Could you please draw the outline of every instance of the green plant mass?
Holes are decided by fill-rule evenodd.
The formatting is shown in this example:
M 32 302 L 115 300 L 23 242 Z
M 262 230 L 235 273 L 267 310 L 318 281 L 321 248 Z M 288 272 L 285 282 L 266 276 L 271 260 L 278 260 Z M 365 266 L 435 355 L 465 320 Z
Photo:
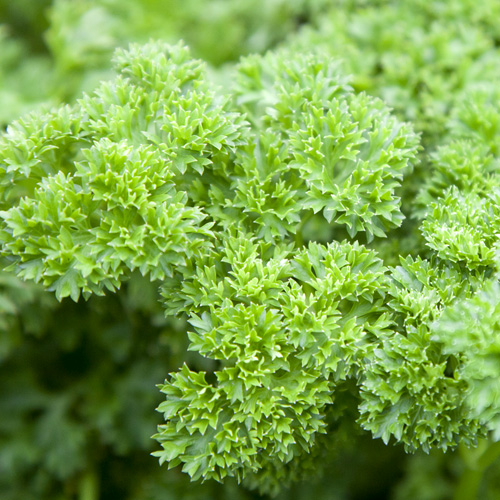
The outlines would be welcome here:
M 500 493 L 500 243 L 500 92 L 500 29 L 491 21 L 500 8 L 493 0 L 477 8 L 469 0 L 432 2 L 350 1 L 232 2 L 81 1 L 41 2 L 37 17 L 26 0 L 15 8 L 0 0 L 0 12 L 5 19 L 0 46 L 0 100 L 13 104 L 0 111 L 0 203 L 0 488 L 6 499 L 152 500 L 297 498 L 350 499 L 494 500 Z

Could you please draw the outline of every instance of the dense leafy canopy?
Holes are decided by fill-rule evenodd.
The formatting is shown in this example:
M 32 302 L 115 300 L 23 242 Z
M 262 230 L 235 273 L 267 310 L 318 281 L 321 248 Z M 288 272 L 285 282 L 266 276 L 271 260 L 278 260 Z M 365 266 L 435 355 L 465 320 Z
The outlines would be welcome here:
M 484 498 L 495 498 L 500 434 L 499 340 L 500 206 L 499 28 L 493 20 L 500 8 L 494 0 L 477 6 L 471 1 L 382 1 L 206 2 L 212 22 L 197 0 L 180 3 L 95 1 L 39 3 L 49 17 L 34 15 L 27 0 L 14 7 L 0 1 L 0 11 L 9 21 L 0 33 L 0 104 L 0 122 L 10 124 L 0 136 L 0 240 L 3 271 L 0 277 L 0 412 L 0 486 L 8 499 L 33 498 L 186 498 L 184 474 L 158 467 L 147 453 L 197 481 L 216 479 L 190 489 L 193 498 L 256 498 L 257 494 L 283 495 L 294 480 L 306 485 L 298 498 L 365 498 L 386 475 L 379 494 L 407 498 L 472 498 L 481 486 Z M 402 480 L 373 465 L 379 456 L 407 464 Z M 196 58 L 199 54 L 213 64 L 231 63 L 217 69 Z M 15 35 L 29 25 L 31 37 Z M 365 482 L 352 479 L 364 468 Z M 181 33 L 193 48 L 177 41 Z M 39 86 L 27 84 L 40 74 Z M 460 446 L 462 459 L 450 453 Z

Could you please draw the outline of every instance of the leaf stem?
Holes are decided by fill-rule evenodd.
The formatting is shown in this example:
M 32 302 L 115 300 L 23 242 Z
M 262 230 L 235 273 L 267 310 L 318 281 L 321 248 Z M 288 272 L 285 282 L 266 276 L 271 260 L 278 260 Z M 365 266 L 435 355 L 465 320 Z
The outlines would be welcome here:
M 99 484 L 98 477 L 95 471 L 87 471 L 83 476 L 80 481 L 78 495 L 78 500 L 99 500 Z
M 482 479 L 487 469 L 500 455 L 500 442 L 493 442 L 490 440 L 481 440 L 476 449 L 468 449 L 464 447 L 460 448 L 460 454 L 466 467 L 457 485 L 453 500 L 475 500 L 479 498 L 479 491 Z
M 304 215 L 300 223 L 297 227 L 297 229 L 295 235 L 295 241 L 297 248 L 298 248 L 302 247 L 304 243 L 302 231 L 306 223 L 312 218 L 314 214 L 312 210 L 309 211 L 309 212 Z

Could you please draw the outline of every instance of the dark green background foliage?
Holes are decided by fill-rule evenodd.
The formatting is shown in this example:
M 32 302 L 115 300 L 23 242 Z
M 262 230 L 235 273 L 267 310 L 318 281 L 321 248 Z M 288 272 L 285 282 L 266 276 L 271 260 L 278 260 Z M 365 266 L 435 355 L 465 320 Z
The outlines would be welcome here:
M 0 0 L 0 382 L 0 495 L 3 500 L 77 500 L 333 499 L 493 500 L 500 496 L 500 247 L 500 2 L 463 0 L 247 0 L 21 0 Z

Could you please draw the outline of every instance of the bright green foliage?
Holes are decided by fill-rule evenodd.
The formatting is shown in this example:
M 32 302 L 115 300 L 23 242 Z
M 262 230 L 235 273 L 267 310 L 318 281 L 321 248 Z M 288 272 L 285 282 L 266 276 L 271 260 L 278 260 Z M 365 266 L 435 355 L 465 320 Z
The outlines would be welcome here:
M 430 210 L 431 204 L 448 195 L 453 196 L 458 193 L 467 194 L 486 194 L 494 188 L 497 182 L 494 174 L 498 169 L 498 159 L 491 155 L 483 143 L 473 142 L 469 139 L 455 139 L 451 143 L 442 146 L 431 155 L 432 175 L 427 178 L 421 187 L 417 200 L 422 207 L 422 211 L 419 216 Z
M 428 246 L 434 250 L 443 259 L 455 262 L 463 262 L 470 269 L 494 265 L 495 251 L 493 246 L 497 240 L 500 227 L 499 211 L 500 193 L 499 188 L 495 187 L 491 192 L 485 195 L 473 193 L 463 194 L 456 189 L 447 190 L 443 197 L 431 208 L 422 225 L 422 230 Z
M 0 124 L 29 108 L 36 110 L 14 122 L 0 135 L 0 361 L 0 490 L 7 500 L 127 498 L 141 500 L 289 498 L 292 482 L 294 498 L 338 499 L 387 498 L 449 499 L 498 498 L 500 419 L 498 378 L 500 186 L 498 149 L 500 125 L 498 1 L 357 0 L 272 2 L 117 0 L 45 1 L 30 10 L 30 1 L 0 2 L 2 29 L 0 79 Z M 180 38 L 181 32 L 195 54 L 217 65 L 284 42 L 279 49 L 215 68 L 193 58 Z M 152 37 L 172 41 L 129 45 Z
M 208 229 L 215 223 L 233 226 L 232 212 L 216 214 L 214 222 L 207 221 L 201 207 L 208 202 L 201 192 L 191 201 L 185 190 L 190 181 L 199 186 L 201 175 L 209 182 L 208 198 L 224 196 L 224 189 L 248 194 L 248 201 L 224 199 L 224 204 L 249 211 L 261 228 L 266 225 L 270 238 L 292 234 L 306 209 L 322 210 L 327 221 L 346 225 L 351 236 L 364 229 L 370 239 L 402 221 L 394 191 L 417 144 L 408 129 L 393 122 L 380 103 L 362 95 L 333 100 L 325 114 L 326 101 L 339 87 L 327 74 L 331 90 L 323 84 L 321 93 L 292 97 L 302 103 L 304 121 L 286 129 L 267 107 L 262 122 L 272 121 L 260 134 L 275 134 L 276 149 L 288 152 L 273 179 L 283 170 L 288 171 L 277 185 L 279 195 L 265 192 L 267 185 L 254 184 L 253 162 L 232 158 L 238 145 L 255 144 L 252 134 L 224 100 L 214 95 L 204 78 L 201 63 L 189 60 L 186 48 L 178 46 L 163 52 L 160 46 L 149 45 L 116 55 L 116 63 L 121 75 L 72 106 L 17 122 L 3 137 L 0 147 L 4 152 L 3 200 L 10 203 L 21 196 L 18 203 L 2 213 L 5 251 L 20 276 L 42 282 L 62 297 L 116 289 L 125 273 L 138 268 L 143 275 L 149 274 L 153 280 L 172 276 L 174 267 L 185 266 L 187 261 L 207 249 L 214 234 Z M 283 89 L 274 106 L 286 110 L 289 89 L 303 72 L 322 76 L 324 63 L 315 59 L 307 59 L 282 81 L 268 83 Z M 233 162 L 240 163 L 235 169 L 238 176 L 230 175 Z M 319 157 L 311 153 L 319 146 Z M 325 156 L 325 166 L 318 162 Z M 226 178 L 234 178 L 230 186 Z
M 365 231 L 368 241 L 401 224 L 400 199 L 394 194 L 415 155 L 417 139 L 408 126 L 398 123 L 379 100 L 353 93 L 322 56 L 293 58 L 287 53 L 244 61 L 238 69 L 236 100 L 219 97 L 199 61 L 190 60 L 186 47 L 151 44 L 116 53 L 115 62 L 119 75 L 73 105 L 18 121 L 3 135 L 2 247 L 11 269 L 24 278 L 42 282 L 60 298 L 70 295 L 73 299 L 118 288 L 136 268 L 149 279 L 161 281 L 168 313 L 187 313 L 192 328 L 190 349 L 222 365 L 210 374 L 184 367 L 161 387 L 168 399 L 159 408 L 167 420 L 156 437 L 165 449 L 157 455 L 172 466 L 183 463 L 183 470 L 195 478 L 245 477 L 250 472 L 263 489 L 275 490 L 287 471 L 281 465 L 306 456 L 327 427 L 327 407 L 335 403 L 336 385 L 347 379 L 363 377 L 364 357 L 372 354 L 371 340 L 390 330 L 391 321 L 383 305 L 388 282 L 381 259 L 357 242 L 301 243 L 300 226 L 304 217 L 320 218 L 333 229 L 345 227 L 350 237 Z M 258 99 L 242 101 L 250 121 L 247 125 L 239 113 L 238 98 L 251 88 L 270 98 L 264 107 Z
M 500 114 L 496 106 L 498 102 L 498 92 L 493 86 L 485 85 L 478 89 L 467 93 L 453 111 L 449 127 L 452 140 L 450 145 L 438 152 L 439 170 L 443 172 L 447 165 L 452 177 L 451 187 L 437 196 L 422 224 L 422 230 L 429 246 L 437 251 L 440 256 L 449 261 L 460 262 L 471 270 L 480 270 L 491 278 L 479 285 L 477 293 L 454 304 L 449 304 L 440 318 L 432 324 L 433 338 L 443 344 L 443 352 L 454 357 L 458 364 L 458 375 L 468 382 L 465 402 L 471 415 L 476 419 L 498 439 L 498 395 L 495 354 L 498 333 L 497 316 L 498 283 L 497 278 L 498 265 L 499 203 L 499 187 L 497 133 Z
M 494 19 L 498 19 L 499 11 L 498 1 L 493 0 L 482 2 L 480 8 L 471 0 L 441 0 L 430 2 L 423 0 L 410 0 L 403 2 L 360 1 L 353 9 L 333 9 L 318 21 L 318 28 L 308 27 L 298 35 L 293 43 L 298 50 L 305 45 L 321 46 L 334 55 L 342 57 L 347 73 L 353 73 L 353 84 L 355 88 L 379 96 L 401 116 L 413 122 L 417 130 L 425 132 L 424 141 L 434 144 L 443 131 L 450 108 L 461 91 L 481 81 L 495 81 L 499 76 L 498 52 L 493 47 L 500 34 Z
M 498 172 L 498 158 L 496 144 L 496 129 L 500 114 L 491 104 L 498 101 L 496 90 L 490 86 L 485 86 L 479 91 L 472 91 L 465 94 L 463 102 L 457 104 L 449 121 L 451 143 L 438 149 L 432 159 L 435 166 L 435 173 L 424 185 L 419 195 L 419 200 L 425 207 L 424 218 L 421 229 L 427 245 L 438 253 L 440 258 L 453 262 L 462 262 L 471 270 L 479 268 L 492 268 L 495 264 L 495 245 L 498 238 L 500 179 Z
M 500 436 L 500 412 L 499 361 L 499 324 L 500 312 L 499 295 L 500 289 L 498 280 L 494 279 L 487 282 L 483 288 L 473 297 L 448 307 L 433 329 L 433 336 L 444 344 L 444 350 L 447 354 L 455 356 L 459 360 L 461 376 L 470 383 L 466 401 L 472 415 L 482 423 L 487 430 L 492 430 L 496 441 Z
M 455 376 L 453 363 L 437 343 L 432 342 L 430 326 L 435 319 L 439 318 L 444 307 L 455 302 L 457 298 L 470 296 L 473 290 L 473 283 L 469 282 L 460 267 L 448 265 L 437 260 L 425 261 L 419 258 L 415 260 L 409 257 L 401 260 L 401 266 L 392 269 L 392 281 L 389 292 L 391 299 L 388 303 L 389 309 L 393 310 L 397 328 L 395 333 L 379 337 L 379 347 L 375 349 L 361 389 L 361 425 L 388 443 L 390 436 L 403 443 L 408 450 L 422 448 L 427 451 L 433 446 L 445 449 L 456 446 L 459 441 L 469 444 L 473 443 L 481 432 L 478 421 L 473 419 L 463 407 L 463 394 L 467 387 L 467 381 Z
M 104 83 L 92 96 L 87 96 L 76 105 L 46 114 L 36 115 L 10 129 L 4 136 L 0 148 L 6 152 L 4 157 L 3 200 L 11 202 L 20 196 L 19 204 L 2 213 L 5 247 L 22 277 L 41 281 L 61 298 L 70 295 L 76 300 L 79 294 L 102 293 L 105 288 L 112 290 L 118 287 L 123 275 L 136 269 L 156 280 L 172 274 L 172 270 L 208 246 L 211 233 L 200 208 L 190 206 L 186 193 L 176 189 L 176 176 L 182 176 L 190 165 L 198 173 L 212 163 L 212 156 L 219 156 L 223 145 L 230 151 L 238 141 L 240 124 L 204 89 L 199 79 L 202 71 L 199 63 L 188 61 L 186 49 L 179 46 L 171 49 L 171 57 L 157 51 L 148 53 L 137 47 L 125 64 L 117 57 L 123 76 L 111 84 Z M 150 67 L 134 64 L 134 57 L 147 62 Z M 193 129 L 202 131 L 202 138 L 192 139 Z
M 168 398 L 159 408 L 167 420 L 157 437 L 164 449 L 159 455 L 161 461 L 169 460 L 172 467 L 184 461 L 183 469 L 194 478 L 207 477 L 223 478 L 227 475 L 244 477 L 246 470 L 260 471 L 278 461 L 285 463 L 311 450 L 318 432 L 325 432 L 325 407 L 335 403 L 335 387 L 339 381 L 356 374 L 361 366 L 360 353 L 368 330 L 375 333 L 387 327 L 387 319 L 381 314 L 385 279 L 382 264 L 373 253 L 356 244 L 336 243 L 326 247 L 312 243 L 289 260 L 282 254 L 265 261 L 261 260 L 262 249 L 242 237 L 230 239 L 221 259 L 229 265 L 226 277 L 221 277 L 207 290 L 200 290 L 205 297 L 215 289 L 220 290 L 201 314 L 191 314 L 190 322 L 196 331 L 190 335 L 191 349 L 222 363 L 222 368 L 216 371 L 217 385 L 207 383 L 205 373 L 194 373 L 186 366 L 161 388 Z M 217 275 L 217 270 L 213 268 L 207 274 Z
M 358 232 L 366 232 L 369 242 L 375 236 L 384 236 L 387 231 L 401 224 L 403 217 L 400 211 L 400 199 L 394 194 L 404 174 L 410 171 L 408 159 L 414 155 L 416 144 L 407 125 L 398 123 L 381 102 L 362 94 L 351 94 L 334 64 L 326 69 L 320 58 L 312 56 L 303 63 L 287 64 L 287 58 L 269 55 L 264 59 L 252 58 L 244 60 L 239 67 L 242 75 L 238 81 L 237 94 L 255 127 L 260 126 L 258 143 L 246 155 L 241 166 L 246 176 L 236 188 L 239 196 L 238 205 L 260 215 L 255 221 L 261 226 L 258 236 L 266 236 L 265 231 L 274 231 L 273 236 L 284 236 L 286 231 L 296 233 L 297 225 L 305 214 L 292 213 L 294 208 L 312 209 L 313 213 L 322 212 L 327 222 L 345 226 L 350 237 L 354 237 Z M 281 213 L 265 205 L 280 203 L 286 211 Z M 280 183 L 273 182 L 273 177 L 282 171 Z M 259 158 L 261 151 L 267 151 L 267 158 Z M 253 195 L 267 190 L 265 197 Z M 284 227 L 280 222 L 280 218 L 289 223 Z

